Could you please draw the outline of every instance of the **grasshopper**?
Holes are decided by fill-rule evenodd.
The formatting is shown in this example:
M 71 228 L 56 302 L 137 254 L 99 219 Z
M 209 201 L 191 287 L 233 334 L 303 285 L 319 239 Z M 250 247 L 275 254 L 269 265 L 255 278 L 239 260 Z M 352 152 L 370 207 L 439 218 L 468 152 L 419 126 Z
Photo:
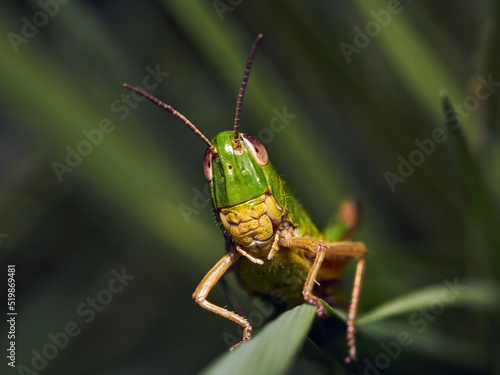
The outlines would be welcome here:
M 204 155 L 203 168 L 204 174 L 210 186 L 211 198 L 216 219 L 223 232 L 227 245 L 227 252 L 206 275 L 195 290 L 192 297 L 198 305 L 243 327 L 243 339 L 231 349 L 249 340 L 252 332 L 252 325 L 243 315 L 213 304 L 207 300 L 208 294 L 228 270 L 235 269 L 241 284 L 250 294 L 270 297 L 275 290 L 280 290 L 288 305 L 293 306 L 305 301 L 317 307 L 316 313 L 320 317 L 326 316 L 326 310 L 319 297 L 331 302 L 335 290 L 334 285 L 351 257 L 358 258 L 348 313 L 346 330 L 348 353 L 345 361 L 350 362 L 356 358 L 355 333 L 355 321 L 359 302 L 366 252 L 364 243 L 351 241 L 352 234 L 359 220 L 359 209 L 353 202 L 347 201 L 341 205 L 337 220 L 320 232 L 308 215 L 298 203 L 291 191 L 270 162 L 266 148 L 255 138 L 239 131 L 240 116 L 244 94 L 256 50 L 263 36 L 259 33 L 252 46 L 237 100 L 234 130 L 221 132 L 210 141 L 185 117 L 170 106 L 137 88 L 124 84 L 126 88 L 142 96 L 177 117 L 209 146 Z

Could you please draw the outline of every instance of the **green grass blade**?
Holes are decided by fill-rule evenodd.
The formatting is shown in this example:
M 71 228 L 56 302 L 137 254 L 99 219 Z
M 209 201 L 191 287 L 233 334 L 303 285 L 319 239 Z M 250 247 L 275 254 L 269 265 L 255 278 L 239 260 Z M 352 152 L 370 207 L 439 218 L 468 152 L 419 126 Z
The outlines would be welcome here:
M 329 316 L 335 316 L 345 322 L 347 322 L 347 312 L 344 310 L 330 306 L 329 304 L 322 300 L 322 302 L 326 309 L 328 317 Z
M 477 363 L 485 363 L 486 359 L 485 353 L 487 352 L 486 344 L 470 338 L 466 339 L 456 334 L 452 335 L 430 328 L 422 330 L 421 332 L 414 327 L 409 327 L 407 321 L 406 323 L 394 321 L 386 321 L 375 324 L 367 325 L 363 327 L 363 335 L 379 342 L 393 342 L 404 332 L 409 333 L 409 349 L 416 352 L 430 356 L 438 357 L 451 363 L 459 363 L 463 366 L 467 366 L 472 368 L 477 367 Z M 433 323 L 429 321 L 429 324 Z
M 358 327 L 394 316 L 415 311 L 422 307 L 427 307 L 435 301 L 441 301 L 446 304 L 453 304 L 453 306 L 467 306 L 482 309 L 494 308 L 500 306 L 500 295 L 498 285 L 490 282 L 480 281 L 461 281 L 456 279 L 453 281 L 445 280 L 443 283 L 424 288 L 397 298 L 380 305 L 362 316 L 357 321 Z
M 474 243 L 474 257 L 481 257 L 481 269 L 476 272 L 498 278 L 498 266 L 500 262 L 500 254 L 497 247 L 500 242 L 500 235 L 498 229 L 500 221 L 497 214 L 493 198 L 481 173 L 479 164 L 469 149 L 460 118 L 445 92 L 441 91 L 445 125 L 450 136 L 454 156 L 457 164 L 466 208 L 469 216 L 465 218 L 468 224 L 469 230 L 474 235 L 475 226 L 479 235 Z M 487 255 L 482 251 L 482 247 L 488 248 Z
M 435 53 L 418 33 L 407 17 L 411 10 L 411 3 L 400 4 L 400 14 L 392 14 L 387 30 L 374 39 L 384 52 L 388 62 L 394 67 L 394 73 L 399 75 L 402 81 L 408 88 L 422 108 L 430 118 L 436 119 L 440 118 L 441 112 L 438 102 L 432 94 L 438 92 L 443 87 L 448 87 L 453 96 L 463 97 L 462 90 L 457 84 L 450 71 L 440 59 L 436 59 Z M 358 0 L 354 2 L 361 14 L 368 22 L 373 19 L 373 11 L 387 7 L 387 2 L 379 1 L 369 2 Z M 435 30 L 440 34 L 442 32 L 439 28 Z M 420 73 L 425 67 L 425 74 Z M 397 33 L 392 31 L 398 29 Z
M 203 375 L 218 374 L 216 375 L 231 374 L 247 375 L 283 374 L 289 369 L 309 330 L 314 318 L 316 309 L 313 305 L 303 304 L 285 313 L 269 324 L 257 335 L 250 341 L 233 352 L 229 352 L 224 355 L 202 372 Z

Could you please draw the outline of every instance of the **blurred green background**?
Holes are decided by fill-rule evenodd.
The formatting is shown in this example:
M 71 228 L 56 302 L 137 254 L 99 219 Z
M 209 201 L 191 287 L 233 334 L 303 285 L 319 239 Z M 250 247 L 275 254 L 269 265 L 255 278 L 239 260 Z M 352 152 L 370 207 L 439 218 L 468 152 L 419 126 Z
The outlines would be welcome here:
M 500 278 L 499 188 L 500 182 L 500 54 L 499 6 L 497 1 L 271 1 L 40 1 L 3 2 L 0 6 L 0 259 L 6 293 L 6 264 L 16 264 L 17 364 L 33 368 L 32 362 L 52 341 L 72 321 L 80 329 L 51 360 L 37 362 L 42 374 L 194 374 L 227 349 L 222 334 L 239 335 L 235 325 L 196 306 L 190 296 L 203 276 L 224 253 L 224 242 L 203 192 L 202 158 L 206 146 L 174 117 L 145 102 L 134 102 L 121 83 L 140 85 L 151 71 L 161 71 L 159 84 L 149 91 L 188 117 L 209 138 L 232 127 L 237 94 L 252 41 L 259 32 L 265 35 L 257 53 L 242 109 L 241 131 L 262 138 L 272 161 L 321 228 L 345 197 L 358 199 L 364 208 L 363 225 L 357 236 L 369 249 L 360 313 L 376 307 L 383 302 L 433 284 L 453 283 L 490 285 L 493 291 Z M 500 350 L 497 293 L 485 293 L 486 301 L 454 307 L 452 303 L 430 318 L 423 332 L 404 314 L 359 335 L 359 362 L 347 368 L 350 373 L 366 373 L 365 359 L 374 363 L 384 340 L 391 341 L 404 329 L 415 339 L 382 373 L 500 373 Z M 449 131 L 447 140 L 419 154 L 417 143 L 431 138 L 437 128 L 444 128 L 440 92 L 444 88 L 461 117 L 462 127 Z M 331 373 L 327 365 L 301 355 L 290 371 L 297 374 Z M 402 158 L 419 164 L 390 186 L 386 172 L 398 174 Z M 286 111 L 290 116 L 276 132 L 272 130 L 273 117 Z M 222 306 L 229 304 L 220 288 L 215 288 L 210 300 Z M 130 278 L 121 289 L 109 281 L 124 271 Z M 250 298 L 235 288 L 248 312 L 257 309 Z M 2 318 L 0 347 L 7 348 L 7 326 Z M 343 287 L 348 292 L 354 268 L 348 268 Z M 336 333 L 340 350 L 346 349 L 342 329 Z M 1 373 L 22 373 L 7 366 L 3 356 Z M 107 133 L 96 131 L 104 121 Z M 462 131 L 468 151 L 460 145 Z M 93 134 L 94 146 L 85 134 Z

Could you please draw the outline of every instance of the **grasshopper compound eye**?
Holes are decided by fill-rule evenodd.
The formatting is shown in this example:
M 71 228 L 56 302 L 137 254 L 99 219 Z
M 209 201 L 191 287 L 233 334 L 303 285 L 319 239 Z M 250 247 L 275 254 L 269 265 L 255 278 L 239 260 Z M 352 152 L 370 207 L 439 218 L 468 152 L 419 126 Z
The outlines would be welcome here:
M 203 168 L 204 174 L 206 178 L 209 183 L 213 178 L 213 166 L 212 168 L 213 152 L 212 150 L 209 146 L 206 151 L 204 157 L 203 164 Z
M 254 137 L 243 133 L 241 136 L 246 146 L 254 158 L 260 166 L 265 166 L 269 161 L 268 153 L 265 148 L 261 143 L 261 142 Z

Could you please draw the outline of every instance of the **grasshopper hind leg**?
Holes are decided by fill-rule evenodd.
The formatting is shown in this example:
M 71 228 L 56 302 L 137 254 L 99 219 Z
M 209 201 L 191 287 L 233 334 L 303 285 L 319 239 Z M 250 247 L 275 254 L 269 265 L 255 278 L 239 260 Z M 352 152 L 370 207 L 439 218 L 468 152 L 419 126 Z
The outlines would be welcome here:
M 359 302 L 367 248 L 363 243 L 349 240 L 359 221 L 359 208 L 354 202 L 346 201 L 340 206 L 338 224 L 328 227 L 325 231 L 325 242 L 320 240 L 308 237 L 302 237 L 280 238 L 279 245 L 290 248 L 298 248 L 315 253 L 315 259 L 304 284 L 303 293 L 304 299 L 318 308 L 317 313 L 320 317 L 326 315 L 325 309 L 317 296 L 312 292 L 317 278 L 321 281 L 338 279 L 349 258 L 358 258 L 348 313 L 346 336 L 348 348 L 348 355 L 345 360 L 348 363 L 355 359 L 356 355 L 355 336 L 355 323 Z M 322 269 L 324 262 L 326 267 Z
M 350 256 L 358 258 L 355 274 L 348 311 L 347 328 L 346 332 L 347 344 L 349 349 L 349 353 L 345 360 L 348 363 L 355 359 L 356 355 L 355 336 L 355 324 L 361 291 L 363 274 L 365 265 L 366 248 L 360 252 L 354 251 L 353 254 L 346 257 L 338 258 L 333 262 L 334 268 L 342 269 L 347 265 Z M 359 204 L 350 200 L 346 200 L 341 204 L 336 218 L 325 230 L 325 237 L 327 241 L 343 241 L 350 240 L 359 224 L 361 219 L 361 208 Z
M 346 333 L 347 343 L 349 350 L 348 356 L 344 359 L 348 363 L 355 359 L 356 355 L 355 336 L 355 322 L 358 309 L 365 263 L 366 247 L 360 252 L 353 251 L 353 254 L 346 257 L 338 258 L 333 263 L 334 268 L 343 269 L 348 262 L 350 257 L 354 257 L 358 258 L 348 311 L 347 328 Z M 356 229 L 359 225 L 361 217 L 361 209 L 359 204 L 350 200 L 346 200 L 340 205 L 336 220 L 331 223 L 325 230 L 325 237 L 327 241 L 345 241 L 351 239 Z

